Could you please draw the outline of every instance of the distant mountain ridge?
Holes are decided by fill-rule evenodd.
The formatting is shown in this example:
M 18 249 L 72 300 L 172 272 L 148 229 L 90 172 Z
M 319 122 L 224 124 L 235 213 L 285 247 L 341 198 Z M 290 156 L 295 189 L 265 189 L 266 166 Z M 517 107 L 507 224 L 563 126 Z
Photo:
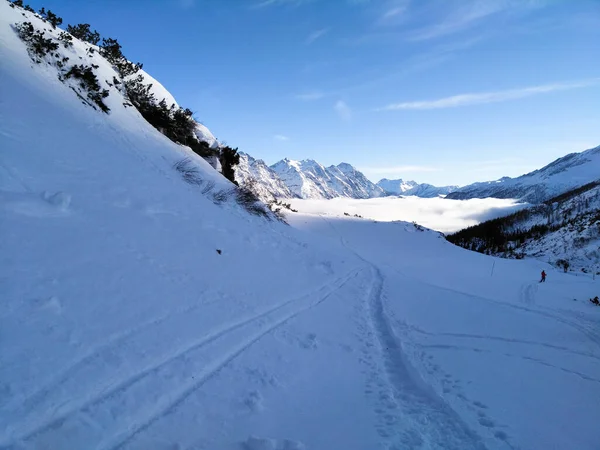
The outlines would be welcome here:
M 578 153 L 572 153 L 558 159 L 542 168 L 516 178 L 504 177 L 495 181 L 473 183 L 451 192 L 446 198 L 453 199 L 463 199 L 492 197 L 499 198 L 513 198 L 535 204 L 540 203 L 567 191 L 600 179 L 600 146 Z
M 308 159 L 299 161 L 286 158 L 268 167 L 264 162 L 244 153 L 240 153 L 240 163 L 236 168 L 236 179 L 240 184 L 249 186 L 264 201 L 271 201 L 277 198 L 330 199 L 340 197 L 361 199 L 374 198 L 392 195 L 413 195 L 421 197 L 436 197 L 440 195 L 445 195 L 455 189 L 455 186 L 436 187 L 426 183 L 420 184 L 414 181 L 392 180 L 383 179 L 377 184 L 373 183 L 361 172 L 349 163 L 342 163 L 326 167 L 314 160 Z
M 542 168 L 516 178 L 504 177 L 496 181 L 480 182 L 461 187 L 455 186 L 435 186 L 430 184 L 400 179 L 391 180 L 385 178 L 376 183 L 371 182 L 364 174 L 348 163 L 343 163 L 326 167 L 311 159 L 299 161 L 286 158 L 269 167 L 262 161 L 245 154 L 241 154 L 240 164 L 236 170 L 236 179 L 244 185 L 251 180 L 260 198 L 266 201 L 278 198 L 329 199 L 340 197 L 363 199 L 392 195 L 415 196 L 425 198 L 444 196 L 448 199 L 493 198 L 514 198 L 528 203 L 537 204 L 575 188 L 600 179 L 600 146 L 578 153 L 572 153 L 556 160 Z
M 297 161 L 286 158 L 271 166 L 273 170 L 294 195 L 306 199 L 329 199 L 338 197 L 359 198 L 363 199 L 386 196 L 385 190 L 370 181 L 359 171 L 350 164 L 342 163 L 326 167 L 311 159 Z
M 446 195 L 458 189 L 458 186 L 436 186 L 426 183 L 418 183 L 414 181 L 406 181 L 402 179 L 391 180 L 385 178 L 376 183 L 388 193 L 396 195 L 415 196 L 425 198 L 433 198 L 442 195 Z

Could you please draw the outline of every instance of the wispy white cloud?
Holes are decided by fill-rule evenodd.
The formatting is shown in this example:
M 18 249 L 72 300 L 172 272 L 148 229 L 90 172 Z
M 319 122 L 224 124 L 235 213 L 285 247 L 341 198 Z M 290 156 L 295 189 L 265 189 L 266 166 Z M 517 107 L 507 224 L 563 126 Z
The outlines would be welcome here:
M 456 95 L 439 99 L 406 102 L 391 104 L 379 109 L 380 110 L 422 110 L 448 108 L 480 104 L 509 101 L 546 93 L 582 88 L 600 84 L 600 78 L 569 82 L 548 84 L 522 88 L 512 89 L 501 91 L 477 93 L 471 93 Z
M 299 6 L 303 4 L 310 2 L 314 0 L 259 0 L 251 6 L 255 9 L 258 8 L 262 8 L 272 6 L 284 5 Z
M 381 18 L 385 20 L 395 17 L 405 12 L 407 8 L 406 6 L 401 6 L 399 7 L 395 7 L 385 11 Z
M 297 100 L 308 101 L 312 101 L 322 99 L 327 94 L 320 92 L 306 92 L 308 93 L 297 94 L 294 96 Z
M 385 3 L 382 8 L 377 24 L 380 25 L 397 24 L 399 19 L 404 19 L 407 14 L 409 10 L 410 0 L 392 0 Z
M 402 166 L 394 166 L 372 167 L 368 167 L 360 168 L 363 172 L 375 175 L 382 174 L 395 174 L 399 176 L 406 173 L 433 172 L 439 171 L 442 169 L 435 167 L 430 166 L 412 165 L 404 165 Z
M 195 0 L 178 0 L 179 5 L 184 9 L 189 9 L 195 6 L 196 2 Z
M 350 107 L 343 101 L 342 100 L 338 100 L 334 105 L 334 109 L 337 114 L 344 120 L 347 121 L 351 120 L 352 116 L 352 111 Z
M 307 45 L 311 44 L 326 34 L 329 30 L 329 28 L 321 28 L 310 33 L 306 39 L 305 42 Z
M 518 11 L 528 11 L 545 6 L 547 0 L 463 0 L 457 3 L 459 7 L 451 10 L 443 17 L 432 24 L 423 27 L 412 32 L 408 35 L 409 40 L 418 41 L 436 38 L 459 32 L 480 24 L 486 19 L 490 18 L 499 14 Z
M 279 141 L 289 141 L 290 139 L 290 138 L 284 135 L 283 135 L 278 134 L 273 136 L 273 139 Z

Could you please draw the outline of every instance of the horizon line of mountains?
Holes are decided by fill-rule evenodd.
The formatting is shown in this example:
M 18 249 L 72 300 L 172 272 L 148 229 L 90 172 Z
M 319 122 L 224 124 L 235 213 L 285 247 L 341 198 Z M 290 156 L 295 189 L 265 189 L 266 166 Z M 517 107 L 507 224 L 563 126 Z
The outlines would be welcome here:
M 505 177 L 498 180 L 474 183 L 462 187 L 456 186 L 439 186 L 400 179 L 391 180 L 384 178 L 374 184 L 364 174 L 348 163 L 343 163 L 326 167 L 311 159 L 297 161 L 286 158 L 270 166 L 261 160 L 240 151 L 240 164 L 236 168 L 236 180 L 243 185 L 250 185 L 263 201 L 286 198 L 319 199 L 330 199 L 340 197 L 363 199 L 400 195 L 427 198 L 444 197 L 450 199 L 462 199 L 493 197 L 498 198 L 511 198 L 534 204 L 542 202 L 556 195 L 585 184 L 600 179 L 600 146 L 582 152 L 569 154 L 556 160 L 542 168 L 515 178 Z

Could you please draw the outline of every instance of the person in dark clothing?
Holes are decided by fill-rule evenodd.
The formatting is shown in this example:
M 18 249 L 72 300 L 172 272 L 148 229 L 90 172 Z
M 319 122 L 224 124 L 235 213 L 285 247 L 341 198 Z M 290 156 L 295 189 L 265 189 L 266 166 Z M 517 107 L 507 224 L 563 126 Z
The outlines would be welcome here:
M 546 274 L 544 270 L 542 270 L 541 274 L 541 278 L 540 282 L 545 282 L 546 278 Z

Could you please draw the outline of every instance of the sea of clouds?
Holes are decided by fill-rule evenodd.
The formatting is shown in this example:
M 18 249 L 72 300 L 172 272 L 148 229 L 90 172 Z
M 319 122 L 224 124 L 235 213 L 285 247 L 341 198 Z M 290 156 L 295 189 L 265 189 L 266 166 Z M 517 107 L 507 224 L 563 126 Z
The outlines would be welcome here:
M 356 214 L 369 219 L 380 221 L 394 221 L 398 220 L 418 223 L 426 227 L 445 233 L 451 233 L 487 220 L 507 215 L 529 205 L 510 199 L 497 199 L 493 198 L 461 200 L 453 200 L 441 198 L 422 198 L 412 196 L 408 197 L 389 197 L 366 199 L 337 198 L 330 200 L 312 200 L 291 199 L 292 207 L 302 213 L 326 215 L 331 216 L 344 216 L 345 212 L 352 216 Z

